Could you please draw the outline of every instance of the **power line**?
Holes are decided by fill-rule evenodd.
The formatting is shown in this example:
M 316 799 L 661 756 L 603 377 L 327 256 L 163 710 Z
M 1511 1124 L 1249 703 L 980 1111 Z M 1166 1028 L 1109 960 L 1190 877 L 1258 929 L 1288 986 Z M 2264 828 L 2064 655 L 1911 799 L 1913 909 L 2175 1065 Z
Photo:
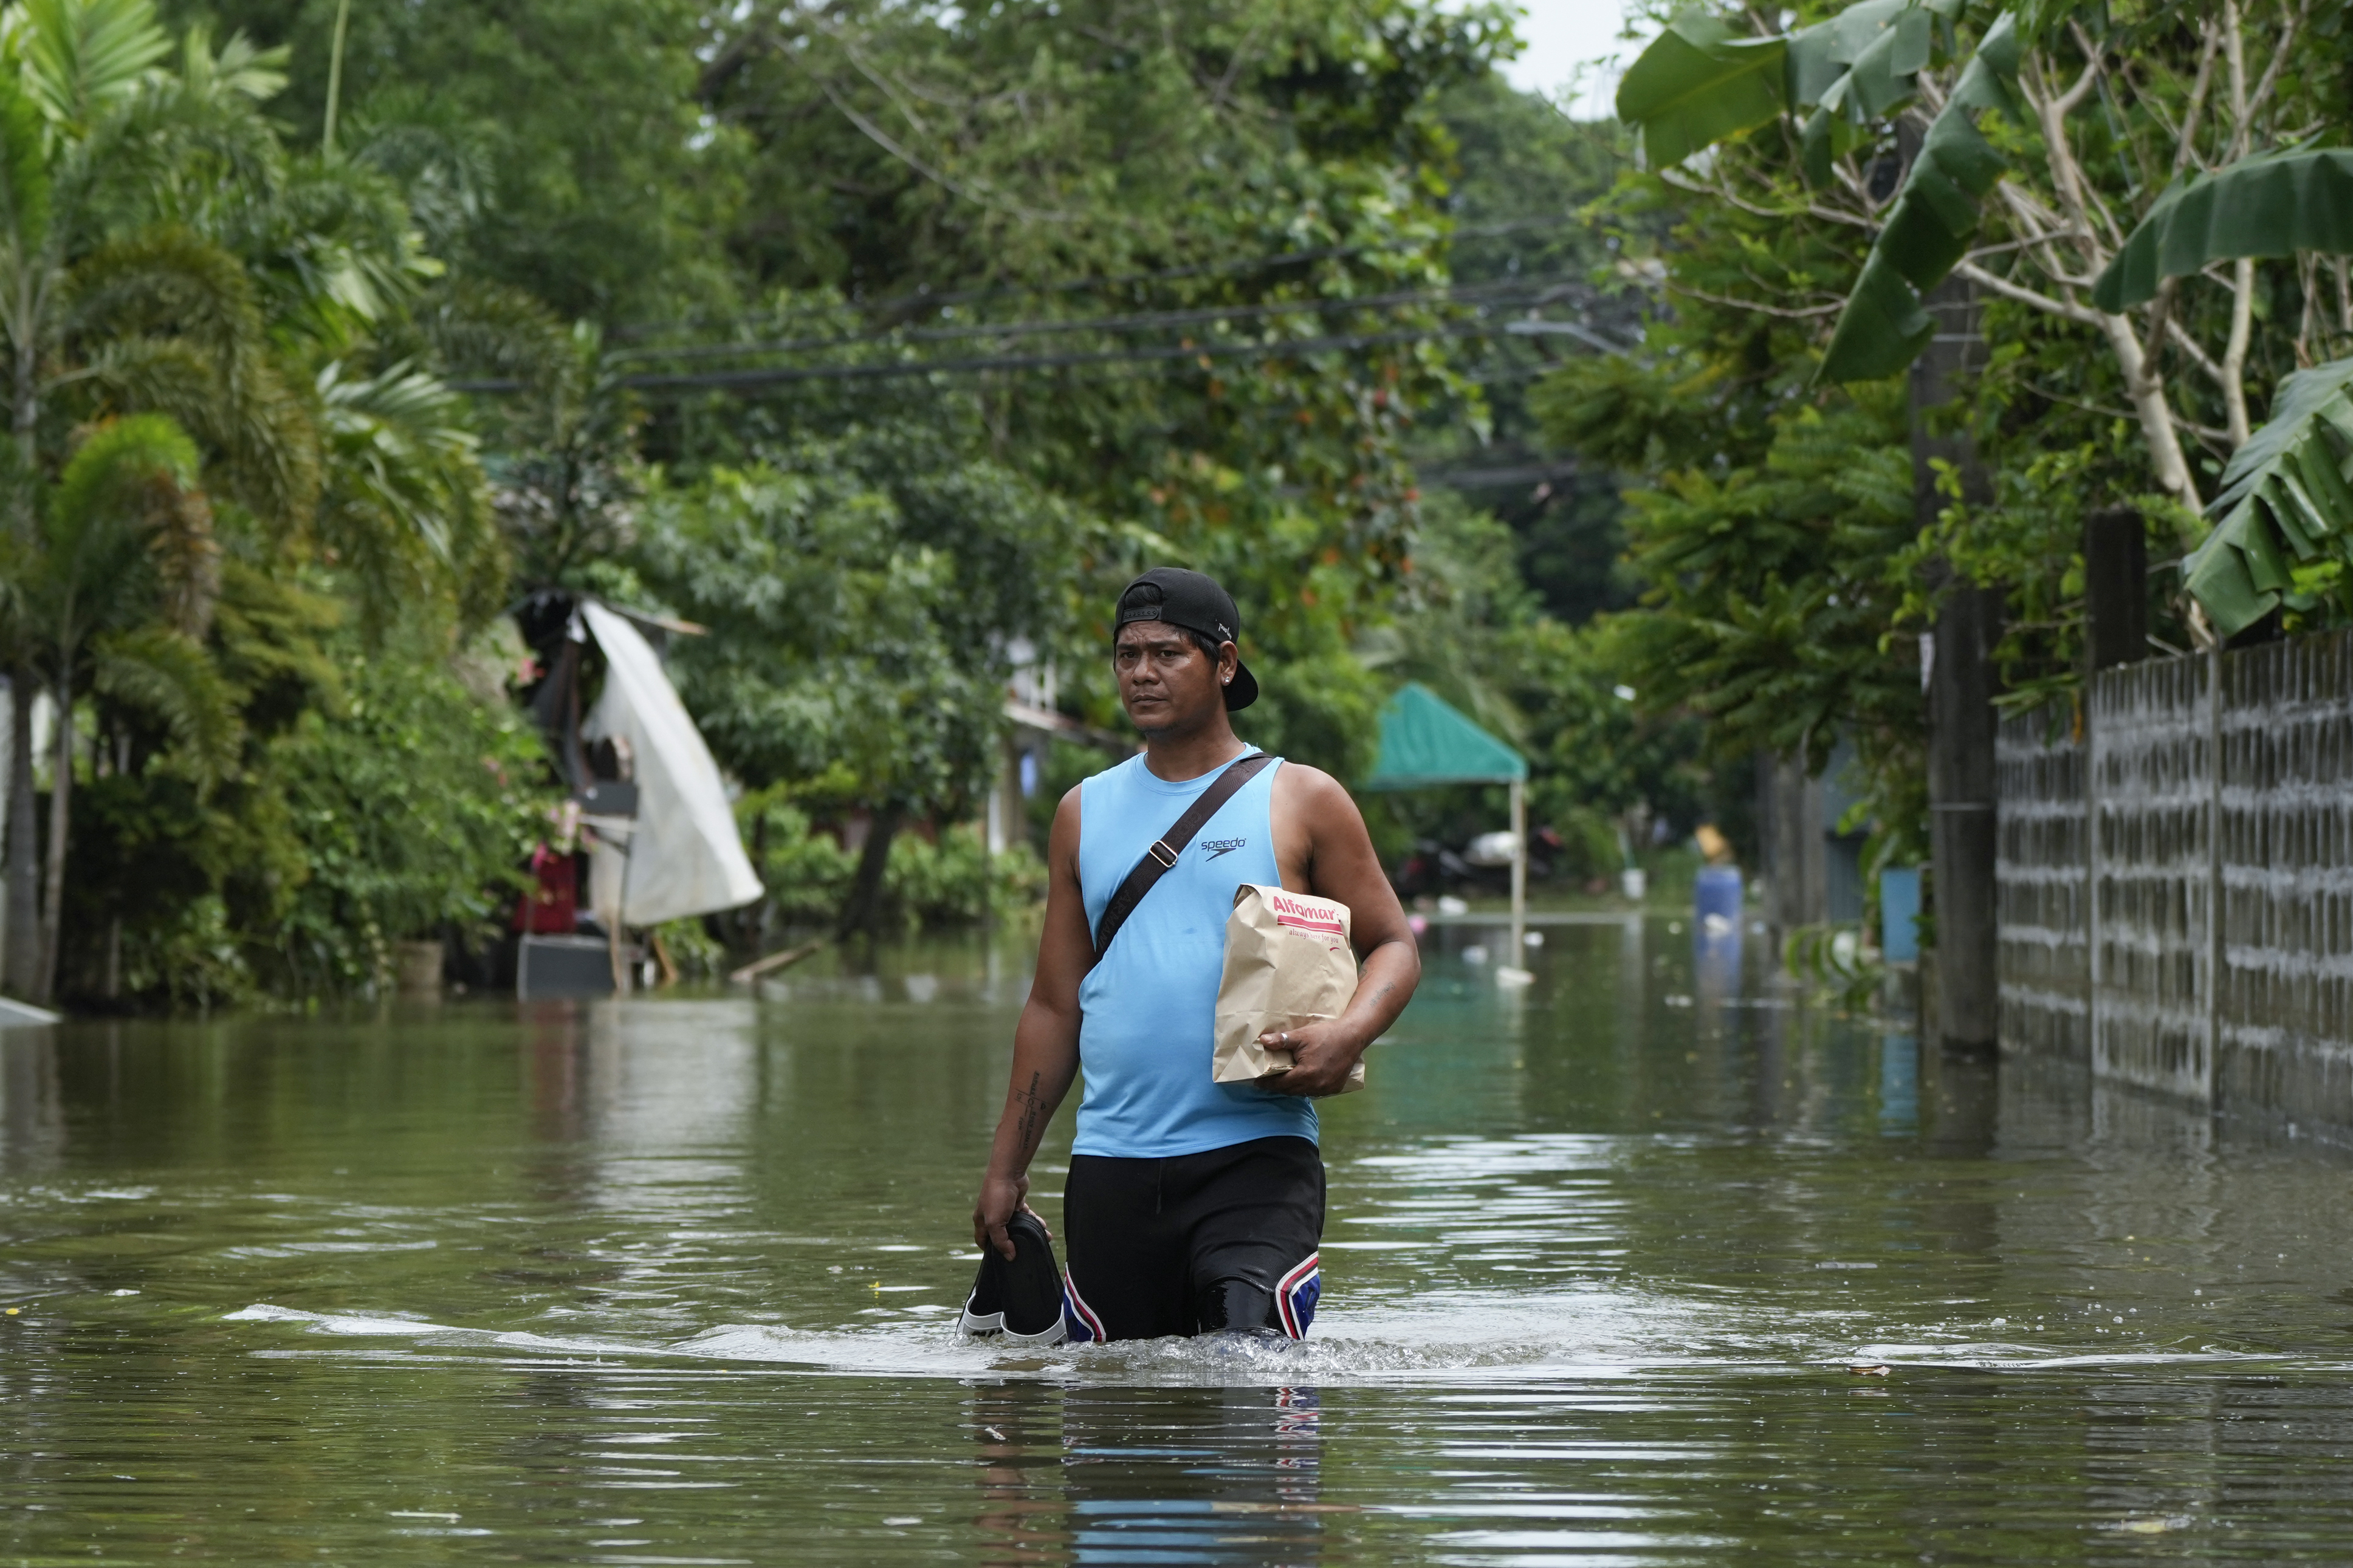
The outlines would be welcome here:
M 936 342 L 1069 333 L 1090 331 L 1122 331 L 1300 314 L 1383 309 L 1421 304 L 1479 303 L 1503 306 L 1535 305 L 1577 292 L 1599 294 L 1576 278 L 1506 279 L 1442 289 L 1407 290 L 1352 298 L 1331 297 L 1177 310 L 976 324 L 953 328 L 887 329 L 821 338 L 618 350 L 613 359 L 710 359 L 760 353 L 797 353 L 890 340 Z
M 1260 342 L 1136 346 L 1113 350 L 985 356 L 951 360 L 916 360 L 681 373 L 640 373 L 614 378 L 619 385 L 643 391 L 745 390 L 805 382 L 890 379 L 917 376 L 1190 360 L 1254 360 L 1293 357 L 1433 340 L 1502 337 L 1504 331 L 1493 325 L 1458 323 L 1417 329 Z M 452 389 L 474 393 L 504 393 L 521 390 L 524 384 L 515 379 L 451 381 Z
M 934 310 L 990 299 L 1116 289 L 1143 283 L 1224 275 L 1372 253 L 1411 249 L 1458 239 L 1577 226 L 1583 220 L 1571 214 L 1556 217 L 1513 220 L 1493 224 L 1458 226 L 1446 236 L 1422 239 L 1400 239 L 1323 247 L 1106 277 L 1082 277 L 934 293 L 923 289 L 871 304 L 845 303 L 845 307 L 881 316 L 920 307 Z M 610 335 L 621 339 L 702 324 L 693 321 L 629 324 L 613 329 Z M 812 304 L 787 310 L 786 315 L 815 314 L 831 307 Z
M 1563 479 L 1573 480 L 1580 474 L 1579 465 L 1572 460 L 1539 464 L 1481 468 L 1434 468 L 1420 470 L 1418 477 L 1423 485 L 1470 491 L 1527 487 Z

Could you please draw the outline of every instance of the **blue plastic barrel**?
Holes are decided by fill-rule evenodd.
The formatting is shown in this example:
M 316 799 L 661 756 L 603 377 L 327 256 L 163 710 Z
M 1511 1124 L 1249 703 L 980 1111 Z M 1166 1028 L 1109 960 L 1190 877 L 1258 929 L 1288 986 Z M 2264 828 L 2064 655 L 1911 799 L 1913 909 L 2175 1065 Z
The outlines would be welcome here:
M 1732 931 L 1737 931 L 1742 918 L 1743 881 L 1739 868 L 1729 866 L 1708 866 L 1699 870 L 1696 880 L 1695 914 L 1704 932 L 1711 916 L 1720 917 Z
M 1919 956 L 1916 918 L 1920 911 L 1921 889 L 1918 868 L 1891 868 L 1881 872 L 1879 889 L 1882 918 L 1881 948 L 1884 962 L 1915 963 Z

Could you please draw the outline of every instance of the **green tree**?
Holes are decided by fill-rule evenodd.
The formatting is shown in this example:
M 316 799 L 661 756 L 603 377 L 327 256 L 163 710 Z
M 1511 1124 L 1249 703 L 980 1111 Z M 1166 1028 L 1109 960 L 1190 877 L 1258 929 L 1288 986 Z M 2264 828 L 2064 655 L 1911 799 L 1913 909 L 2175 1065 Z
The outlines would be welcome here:
M 730 229 L 738 212 L 731 137 L 713 138 L 693 99 L 714 10 L 685 0 L 534 0 L 490 9 L 465 0 L 427 0 L 422 4 L 350 5 L 343 63 L 341 144 L 357 163 L 420 179 L 419 217 L 436 218 L 435 253 L 466 275 L 522 289 L 566 319 L 647 321 L 730 308 L 735 270 L 709 237 Z M 210 15 L 223 26 L 288 47 L 292 69 L 282 108 L 302 146 L 320 145 L 339 0 L 186 0 L 174 8 L 182 21 Z
M 744 323 L 746 343 L 821 341 L 828 359 L 1058 356 L 1077 360 L 968 378 L 985 452 L 1113 526 L 1089 552 L 1064 660 L 1071 704 L 1104 723 L 1115 713 L 1103 658 L 1108 605 L 1126 574 L 1157 563 L 1218 573 L 1244 607 L 1249 653 L 1269 695 L 1248 717 L 1250 737 L 1350 775 L 1366 764 L 1378 690 L 1348 652 L 1356 632 L 1379 616 L 1409 549 L 1419 496 L 1405 441 L 1441 406 L 1477 403 L 1443 337 L 1464 315 L 1445 302 L 1449 143 L 1434 107 L 1442 89 L 1482 74 L 1509 35 L 1490 10 L 1451 13 L 1407 0 L 1324 0 L 1271 9 L 1193 0 L 1172 12 L 1118 0 L 1080 5 L 851 7 L 827 14 L 755 15 L 724 24 L 702 92 L 711 113 L 745 141 L 750 214 L 738 250 L 762 289 L 788 288 L 767 320 Z M 910 426 L 949 385 L 911 380 L 837 384 L 779 382 L 759 391 L 760 418 L 786 432 L 822 432 L 884 416 Z M 700 441 L 695 411 L 681 410 L 671 459 L 690 466 L 721 443 Z M 659 337 L 635 349 L 649 363 L 686 372 L 712 359 L 664 359 Z M 798 363 L 772 348 L 737 360 L 747 368 Z
M 224 986 L 243 959 L 215 957 L 262 940 L 306 875 L 302 837 L 270 748 L 306 708 L 337 696 L 322 646 L 348 597 L 365 637 L 409 634 L 398 666 L 427 680 L 456 636 L 499 607 L 505 568 L 464 411 L 420 358 L 431 350 L 408 312 L 435 268 L 389 176 L 335 158 L 289 154 L 259 106 L 284 84 L 281 56 L 192 26 L 174 53 L 145 0 L 44 0 L 23 9 L 0 60 L 0 322 L 10 353 L 10 647 L 18 734 L 9 809 L 11 981 L 39 994 L 69 982 L 116 993 L 128 918 L 134 950 L 174 952 Z M 45 885 L 35 882 L 31 695 L 45 684 L 58 703 Z M 190 893 L 149 931 L 123 889 L 168 859 Z M 74 801 L 87 789 L 99 812 L 86 832 Z
M 638 558 L 647 584 L 712 635 L 684 640 L 674 655 L 684 697 L 719 759 L 755 790 L 785 785 L 799 803 L 871 809 L 874 822 L 840 918 L 845 930 L 876 931 L 892 838 L 908 819 L 963 819 L 996 769 L 1006 680 L 1016 638 L 1049 643 L 1067 609 L 1058 595 L 1082 535 L 1071 509 L 1001 466 L 963 458 L 923 431 L 880 430 L 797 447 L 776 467 L 716 471 L 692 489 L 659 492 L 649 503 Z
M 303 850 L 301 874 L 280 894 L 283 906 L 258 934 L 281 984 L 300 991 L 340 990 L 383 983 L 393 941 L 453 934 L 476 940 L 500 924 L 522 888 L 522 868 L 549 825 L 544 752 L 524 713 L 507 701 L 486 703 L 468 690 L 438 654 L 433 628 L 411 626 L 391 633 L 392 646 L 415 637 L 405 658 L 385 658 L 385 645 L 346 636 L 331 650 L 340 672 L 340 702 L 311 704 L 270 749 L 267 763 Z
M 68 462 L 52 494 L 45 496 L 37 547 L 17 574 L 21 627 L 57 704 L 47 873 L 41 909 L 41 958 L 31 991 L 43 1001 L 54 992 L 59 959 L 76 754 L 75 713 L 79 694 L 92 686 L 161 717 L 177 742 L 175 756 L 201 785 L 216 781 L 236 757 L 237 719 L 227 686 L 201 641 L 209 626 L 217 583 L 217 555 L 208 503 L 195 487 L 199 461 L 194 442 L 165 416 L 145 414 L 100 429 Z
M 1669 176 L 1717 200 L 1845 224 L 1868 248 L 1841 288 L 1820 374 L 1833 382 L 1883 376 L 1907 365 L 1935 331 L 1920 296 L 1949 275 L 2013 309 L 2045 318 L 2077 351 L 2097 344 L 2094 368 L 2073 376 L 2088 403 L 2129 409 L 2142 479 L 2153 512 L 2198 544 L 2201 479 L 2250 441 L 2263 386 L 2332 351 L 2345 326 L 2331 314 L 2315 250 L 2353 247 L 2353 234 L 2322 217 L 2299 226 L 2298 210 L 2330 205 L 2319 188 L 2303 189 L 2348 155 L 2295 148 L 2316 132 L 2331 136 L 2344 64 L 2343 6 L 2325 0 L 2252 0 L 2203 8 L 1972 7 L 1958 0 L 1866 0 L 1829 14 L 1809 7 L 1788 34 L 1761 34 L 1699 10 L 1677 17 L 1630 71 L 1619 97 L 1621 115 L 1642 125 L 1652 161 L 1662 169 L 1714 144 L 1705 174 Z M 2247 576 L 2246 527 L 2273 524 L 2275 515 L 2242 508 L 2223 517 L 2235 541 L 2191 563 L 2192 628 L 2206 637 L 2208 612 L 2226 605 L 2230 630 L 2264 613 L 2293 574 L 2261 586 Z M 1757 177 L 1794 154 L 1805 189 Z M 2299 545 L 2298 533 L 2270 533 L 2253 550 Z M 1894 159 L 1905 163 L 1896 180 L 1873 178 Z
M 1639 341 L 1641 294 L 1618 269 L 1624 238 L 1585 210 L 1608 196 L 1631 153 L 1625 130 L 1612 121 L 1577 121 L 1539 95 L 1516 91 L 1496 72 L 1456 84 L 1438 97 L 1435 109 L 1452 144 L 1448 210 L 1455 223 L 1447 259 L 1456 289 L 1511 300 L 1505 335 L 1476 346 L 1464 373 L 1481 384 L 1482 406 L 1453 409 L 1420 424 L 1409 444 L 1424 488 L 1452 486 L 1509 523 L 1517 536 L 1520 569 L 1551 614 L 1572 625 L 1631 602 L 1632 584 L 1617 564 L 1624 544 L 1617 485 L 1599 465 L 1562 464 L 1528 406 L 1527 390 L 1548 368 Z
M 10 353 L 8 399 L 16 444 L 12 507 L 25 583 L 52 585 L 73 577 L 74 568 L 42 562 L 39 480 L 67 433 L 55 401 L 69 386 L 83 418 L 138 408 L 165 408 L 221 439 L 221 453 L 242 490 L 294 508 L 307 501 L 302 422 L 273 369 L 243 275 L 231 258 L 180 228 L 153 224 L 124 229 L 113 220 L 155 188 L 154 154 L 179 133 L 227 118 L 254 73 L 211 71 L 197 87 L 164 79 L 154 69 L 169 46 L 144 0 L 41 0 L 26 6 L 0 61 L 0 329 Z M 36 905 L 30 710 L 36 646 L 65 656 L 55 676 L 71 685 L 74 638 L 26 624 L 14 662 L 14 772 L 9 789 L 8 979 L 45 996 L 56 972 L 61 841 L 50 847 L 51 889 Z M 53 822 L 62 830 L 65 808 L 53 804 Z
M 1651 310 L 1632 353 L 1568 361 L 1531 391 L 1529 405 L 1556 443 L 1622 477 L 1628 572 L 1641 584 L 1641 601 L 1595 637 L 1593 656 L 1637 695 L 1633 706 L 1655 724 L 1684 713 L 1704 721 L 1707 755 L 1728 774 L 1757 752 L 1798 756 L 1820 769 L 1842 734 L 1855 740 L 1873 786 L 1869 810 L 1882 835 L 1875 854 L 1908 857 L 1925 838 L 1924 723 L 1914 637 L 1898 628 L 1915 595 L 1911 462 L 1903 392 L 1883 384 L 1844 389 L 1812 385 L 1822 337 L 1860 261 L 1848 226 L 1809 211 L 1795 146 L 1745 144 L 1740 202 L 1695 195 L 1677 171 L 1628 171 L 1597 216 L 1616 239 L 1622 273 L 1646 282 Z

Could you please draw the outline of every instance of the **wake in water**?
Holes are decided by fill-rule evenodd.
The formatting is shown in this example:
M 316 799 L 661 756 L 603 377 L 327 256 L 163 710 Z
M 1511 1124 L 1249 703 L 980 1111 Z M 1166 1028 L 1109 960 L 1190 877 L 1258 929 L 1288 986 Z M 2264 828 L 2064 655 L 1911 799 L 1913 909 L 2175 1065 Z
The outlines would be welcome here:
M 1299 1343 L 1231 1335 L 1035 1349 L 961 1338 L 944 1327 L 899 1323 L 839 1331 L 798 1331 L 776 1325 L 722 1324 L 673 1342 L 459 1327 L 391 1314 L 320 1313 L 259 1303 L 226 1315 L 227 1321 L 298 1324 L 315 1335 L 408 1340 L 420 1349 L 596 1362 L 677 1359 L 754 1366 L 788 1366 L 823 1373 L 1136 1385 L 1249 1386 L 1492 1383 L 1625 1377 L 1642 1373 L 1859 1371 L 1909 1367 L 2014 1372 L 2270 1361 L 2279 1357 L 2200 1343 L 2037 1344 L 1926 1330 L 1917 1341 L 1856 1341 L 1836 1313 L 1789 1312 L 1760 1326 L 1730 1303 L 1693 1302 L 1618 1289 L 1594 1289 L 1504 1298 L 1455 1296 L 1325 1314 L 1326 1331 Z

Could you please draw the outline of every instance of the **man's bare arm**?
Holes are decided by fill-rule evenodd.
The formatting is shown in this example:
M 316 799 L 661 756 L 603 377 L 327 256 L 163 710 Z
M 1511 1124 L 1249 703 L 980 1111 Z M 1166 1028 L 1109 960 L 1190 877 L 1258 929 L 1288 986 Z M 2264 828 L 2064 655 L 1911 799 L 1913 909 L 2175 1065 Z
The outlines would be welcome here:
M 1290 1071 L 1262 1080 L 1271 1089 L 1312 1096 L 1336 1093 L 1366 1047 L 1388 1028 L 1408 1004 L 1420 976 L 1419 949 L 1401 905 L 1377 859 L 1360 813 L 1348 793 L 1325 773 L 1298 764 L 1286 764 L 1276 778 L 1285 816 L 1305 829 L 1307 891 L 1341 901 L 1351 910 L 1351 939 L 1362 963 L 1357 989 L 1339 1018 L 1291 1032 L 1285 1040 L 1263 1036 L 1261 1043 L 1293 1051 L 1294 1065 Z
M 1015 1249 L 1004 1228 L 1014 1214 L 1026 1207 L 1027 1171 L 1050 1120 L 1075 1080 L 1079 1066 L 1080 985 L 1094 959 L 1077 870 L 1080 810 L 1078 788 L 1072 788 L 1059 805 L 1050 836 L 1048 901 L 1033 984 L 1016 1030 L 1013 1064 L 1007 1098 L 974 1212 L 975 1243 L 994 1247 L 1009 1260 Z

